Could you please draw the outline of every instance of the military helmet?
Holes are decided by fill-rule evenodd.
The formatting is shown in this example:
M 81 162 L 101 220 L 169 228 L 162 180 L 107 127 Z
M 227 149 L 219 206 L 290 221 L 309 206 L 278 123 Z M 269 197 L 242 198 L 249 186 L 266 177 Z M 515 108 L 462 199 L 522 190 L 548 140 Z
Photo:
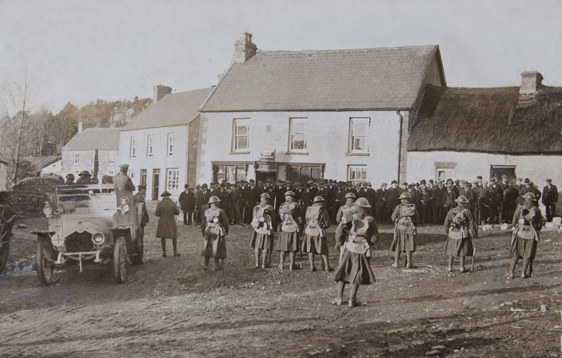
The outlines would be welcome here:
M 356 196 L 353 192 L 349 192 L 345 194 L 345 197 L 346 199 L 349 198 L 355 199 L 356 197 Z
M 460 204 L 468 204 L 469 202 L 465 195 L 460 195 L 456 200 L 457 203 Z
M 403 192 L 399 197 L 399 199 L 411 199 L 411 194 L 408 192 Z
M 321 196 L 316 196 L 315 198 L 314 196 L 313 203 L 313 204 L 319 202 L 325 202 L 325 199 Z
M 286 191 L 284 195 L 285 196 L 290 196 L 294 197 L 296 196 L 294 192 L 289 190 L 290 191 Z
M 86 170 L 84 170 L 80 172 L 79 175 L 80 176 L 90 176 L 90 173 Z
M 367 199 L 362 197 L 358 199 L 357 199 L 355 203 L 355 205 L 363 208 L 370 208 L 371 206 Z
M 532 192 L 529 192 L 523 195 L 524 200 L 525 199 L 531 201 L 537 201 L 536 197 L 535 196 Z
M 70 173 L 66 175 L 66 178 L 69 179 L 73 179 L 76 177 L 71 173 Z
M 267 199 L 270 199 L 271 198 L 269 194 L 264 192 L 265 193 L 263 193 L 259 196 Z
M 209 199 L 208 203 L 210 204 L 214 203 L 218 203 L 222 201 L 221 200 L 218 196 L 211 196 Z

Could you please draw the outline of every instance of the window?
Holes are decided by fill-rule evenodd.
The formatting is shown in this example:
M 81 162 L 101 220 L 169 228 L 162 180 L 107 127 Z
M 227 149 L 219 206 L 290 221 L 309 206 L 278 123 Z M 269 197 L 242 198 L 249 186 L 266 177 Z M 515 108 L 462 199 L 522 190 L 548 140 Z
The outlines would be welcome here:
M 289 152 L 297 152 L 306 151 L 307 146 L 306 145 L 305 126 L 307 118 L 290 118 L 289 143 Z
M 167 140 L 167 155 L 169 156 L 173 156 L 174 152 L 174 137 L 173 133 L 168 133 Z
M 368 151 L 366 141 L 369 129 L 370 123 L 370 118 L 350 118 L 349 143 L 349 152 L 354 153 L 367 153 Z
M 135 137 L 131 137 L 130 140 L 130 157 L 132 158 L 136 157 L 136 139 Z
M 249 119 L 234 119 L 233 142 L 233 152 L 245 151 L 249 150 Z
M 436 179 L 445 181 L 449 179 L 454 179 L 454 173 L 455 169 L 453 168 L 436 168 Z
M 246 180 L 247 176 L 246 165 L 215 165 L 214 167 L 215 181 L 220 183 L 224 180 L 232 184 L 233 184 L 241 180 Z
M 300 164 L 293 163 L 288 166 L 288 177 L 290 181 L 295 182 L 305 183 L 309 180 L 319 180 L 323 178 L 323 164 Z
M 147 169 L 140 169 L 140 185 L 147 185 Z
M 153 135 L 148 135 L 147 138 L 147 157 L 152 157 L 154 156 L 153 149 Z
M 177 190 L 179 187 L 179 169 L 177 168 L 168 168 L 166 171 L 166 189 L 169 190 Z
M 128 172 L 128 176 L 132 179 L 136 178 L 135 177 L 135 174 L 134 169 L 129 169 Z
M 115 163 L 115 155 L 116 153 L 112 151 L 111 150 L 108 154 L 108 159 L 109 165 L 114 165 Z
M 348 167 L 348 181 L 350 181 L 354 184 L 361 183 L 365 181 L 366 181 L 367 171 L 367 166 L 363 165 L 351 165 L 349 166 Z
M 76 152 L 74 154 L 73 162 L 74 166 L 78 166 L 80 163 L 80 154 Z

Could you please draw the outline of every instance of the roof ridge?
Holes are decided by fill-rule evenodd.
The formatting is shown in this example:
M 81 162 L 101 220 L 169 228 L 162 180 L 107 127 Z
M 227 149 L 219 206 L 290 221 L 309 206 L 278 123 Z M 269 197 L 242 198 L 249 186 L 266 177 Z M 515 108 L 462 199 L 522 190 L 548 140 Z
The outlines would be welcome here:
M 427 44 L 425 45 L 394 46 L 381 47 L 346 49 L 327 49 L 321 50 L 313 49 L 291 50 L 259 50 L 256 54 L 284 54 L 291 55 L 289 54 L 310 53 L 329 53 L 352 52 L 368 51 L 377 50 L 390 50 L 422 48 L 433 48 L 439 45 L 435 44 Z

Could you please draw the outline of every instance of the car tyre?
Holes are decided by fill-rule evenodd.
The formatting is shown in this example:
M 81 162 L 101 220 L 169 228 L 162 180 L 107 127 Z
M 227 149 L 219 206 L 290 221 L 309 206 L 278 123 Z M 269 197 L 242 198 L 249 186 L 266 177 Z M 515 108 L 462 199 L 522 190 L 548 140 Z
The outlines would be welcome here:
M 116 283 L 120 284 L 125 282 L 127 277 L 127 251 L 125 243 L 125 239 L 122 235 L 115 240 L 113 260 L 114 278 Z
M 51 256 L 52 249 L 47 241 L 43 239 L 39 239 L 37 245 L 37 252 L 36 256 L 37 266 L 37 271 L 39 282 L 44 286 L 48 286 L 54 282 L 54 273 L 55 269 L 52 257 Z

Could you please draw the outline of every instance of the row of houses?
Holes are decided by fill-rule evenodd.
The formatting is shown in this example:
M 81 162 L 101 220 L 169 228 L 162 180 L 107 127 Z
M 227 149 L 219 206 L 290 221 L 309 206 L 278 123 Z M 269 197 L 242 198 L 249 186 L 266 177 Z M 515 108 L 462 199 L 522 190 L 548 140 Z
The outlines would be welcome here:
M 116 164 L 127 163 L 134 183 L 147 185 L 150 197 L 155 200 L 164 189 L 177 196 L 186 183 L 192 185 L 216 181 L 275 180 L 305 181 L 326 178 L 353 182 L 370 181 L 376 186 L 394 179 L 400 182 L 427 179 L 472 179 L 479 175 L 488 177 L 506 174 L 511 177 L 528 177 L 541 185 L 548 176 L 558 183 L 562 182 L 562 88 L 544 86 L 539 72 L 523 72 L 520 87 L 482 88 L 453 88 L 447 86 L 439 45 L 323 51 L 258 51 L 251 34 L 245 33 L 236 43 L 232 64 L 214 87 L 172 93 L 170 86 L 155 86 L 153 103 L 122 129 L 88 129 L 77 134 L 62 151 L 62 169 L 63 173 L 97 169 L 96 173 L 111 175 L 116 173 Z

